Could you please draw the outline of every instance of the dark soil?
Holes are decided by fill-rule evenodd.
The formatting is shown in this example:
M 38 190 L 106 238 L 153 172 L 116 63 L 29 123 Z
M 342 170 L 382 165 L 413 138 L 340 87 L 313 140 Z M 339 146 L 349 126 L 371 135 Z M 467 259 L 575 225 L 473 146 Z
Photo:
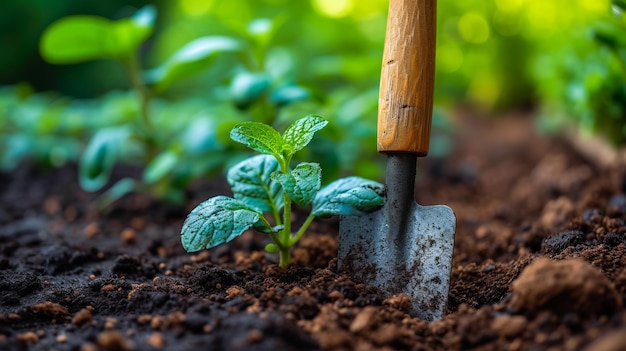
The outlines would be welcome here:
M 228 244 L 195 254 L 186 254 L 180 244 L 179 231 L 188 211 L 203 199 L 226 192 L 223 181 L 197 183 L 191 190 L 187 208 L 167 205 L 140 194 L 125 197 L 104 213 L 95 209 L 96 196 L 79 190 L 74 167 L 45 171 L 26 165 L 9 174 L 0 174 L 0 350 L 16 350 L 330 350 L 626 350 L 626 170 L 619 165 L 601 166 L 581 156 L 565 141 L 535 134 L 527 117 L 473 120 L 464 117 L 457 130 L 456 147 L 449 160 L 420 159 L 417 197 L 420 204 L 446 204 L 454 209 L 458 220 L 448 310 L 443 320 L 430 323 L 407 316 L 411 301 L 402 295 L 385 298 L 374 288 L 352 281 L 349 275 L 337 270 L 338 221 L 317 221 L 293 253 L 296 262 L 287 270 L 278 268 L 274 257 L 263 252 L 266 237 L 248 233 Z

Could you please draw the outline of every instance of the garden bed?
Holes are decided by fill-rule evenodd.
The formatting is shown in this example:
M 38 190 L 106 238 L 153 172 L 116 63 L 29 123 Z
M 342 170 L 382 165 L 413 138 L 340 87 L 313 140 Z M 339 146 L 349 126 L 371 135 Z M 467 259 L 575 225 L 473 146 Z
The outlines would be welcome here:
M 421 350 L 437 349 L 522 350 L 621 350 L 626 343 L 626 170 L 619 164 L 605 166 L 583 156 L 565 141 L 535 134 L 530 118 L 518 115 L 495 120 L 460 117 L 452 156 L 444 160 L 425 159 L 419 161 L 417 195 L 420 204 L 446 204 L 453 208 L 458 219 L 449 304 L 444 320 L 429 323 L 406 316 L 410 303 L 405 296 L 382 297 L 377 290 L 352 281 L 349 276 L 337 270 L 338 221 L 332 220 L 316 221 L 293 253 L 294 264 L 286 270 L 277 267 L 274 256 L 263 253 L 266 238 L 258 234 L 245 234 L 229 244 L 195 254 L 186 254 L 180 243 L 180 229 L 188 211 L 205 198 L 228 192 L 224 180 L 193 184 L 186 208 L 167 205 L 142 195 L 126 196 L 103 214 L 93 206 L 97 195 L 85 193 L 77 186 L 76 169 L 70 166 L 54 170 L 42 170 L 26 165 L 9 174 L 0 174 L 0 350 L 148 350 L 152 349 L 175 350 Z M 119 169 L 117 176 L 136 173 L 134 169 Z

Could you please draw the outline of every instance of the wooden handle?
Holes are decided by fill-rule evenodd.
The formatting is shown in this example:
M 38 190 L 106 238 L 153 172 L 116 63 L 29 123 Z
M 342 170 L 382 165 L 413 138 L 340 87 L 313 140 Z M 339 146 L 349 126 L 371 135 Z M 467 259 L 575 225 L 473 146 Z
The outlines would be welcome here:
M 378 123 L 378 152 L 386 152 L 415 153 L 419 156 L 424 156 L 428 153 L 431 127 L 433 99 L 435 56 L 436 24 L 436 0 L 390 0 L 382 67 L 379 100 Z

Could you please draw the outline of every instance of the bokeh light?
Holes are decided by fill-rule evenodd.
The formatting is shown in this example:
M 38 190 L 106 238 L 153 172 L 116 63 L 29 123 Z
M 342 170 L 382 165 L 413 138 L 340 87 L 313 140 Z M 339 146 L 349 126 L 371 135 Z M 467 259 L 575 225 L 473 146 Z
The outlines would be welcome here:
M 467 42 L 475 44 L 481 44 L 486 42 L 490 36 L 490 27 L 486 19 L 481 14 L 472 12 L 463 15 L 458 22 L 458 29 L 461 36 Z

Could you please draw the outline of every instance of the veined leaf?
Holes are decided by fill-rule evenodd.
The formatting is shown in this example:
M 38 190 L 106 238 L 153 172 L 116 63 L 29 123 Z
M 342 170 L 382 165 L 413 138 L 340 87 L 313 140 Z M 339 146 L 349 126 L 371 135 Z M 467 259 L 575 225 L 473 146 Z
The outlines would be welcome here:
M 155 6 L 149 5 L 137 11 L 133 17 L 114 21 L 102 17 L 86 15 L 81 15 L 64 17 L 50 25 L 43 33 L 40 43 L 40 53 L 46 61 L 56 64 L 68 64 L 84 62 L 99 59 L 118 59 L 127 57 L 143 43 L 152 32 L 154 19 L 156 15 Z
M 181 241 L 184 249 L 189 252 L 192 252 L 210 248 L 230 241 L 242 234 L 258 222 L 261 214 L 254 211 L 247 207 L 243 202 L 224 196 L 217 196 L 199 204 L 188 216 L 183 225 L 181 233 Z
M 385 189 L 383 185 L 377 182 L 358 177 L 347 177 L 335 181 L 320 190 L 313 201 L 312 215 L 319 217 L 326 217 L 334 215 L 357 215 L 375 210 L 383 205 Z
M 165 63 L 158 67 L 144 73 L 144 78 L 148 84 L 153 84 L 157 90 L 163 90 L 172 82 L 200 72 L 204 70 L 211 65 L 218 54 L 228 52 L 236 52 L 241 50 L 241 45 L 238 41 L 228 37 L 220 36 L 208 36 L 193 40 L 184 46 L 170 57 Z
M 326 126 L 328 122 L 322 117 L 314 115 L 309 115 L 294 122 L 284 131 L 283 137 L 285 144 L 290 145 L 292 154 L 304 148 L 312 139 L 315 133 Z
M 273 155 L 277 158 L 281 156 L 283 148 L 283 137 L 275 130 L 271 126 L 258 122 L 244 122 L 236 125 L 231 131 L 230 136 L 233 140 L 243 144 L 260 153 L 265 154 Z
M 279 183 L 271 179 L 271 174 L 281 170 L 278 162 L 273 156 L 265 155 L 259 155 L 241 161 L 230 169 L 227 174 L 227 178 L 236 199 L 241 201 L 251 208 L 260 212 L 272 212 L 272 204 L 275 204 L 277 212 L 283 207 L 283 200 L 282 189 Z
M 271 177 L 281 184 L 284 190 L 295 203 L 301 206 L 306 206 L 310 205 L 321 186 L 321 169 L 318 163 L 300 163 L 289 173 L 274 173 Z
M 265 222 L 259 221 L 252 228 L 262 233 L 268 234 L 271 233 L 277 233 L 284 229 L 284 224 L 278 225 L 272 227 L 268 227 Z

